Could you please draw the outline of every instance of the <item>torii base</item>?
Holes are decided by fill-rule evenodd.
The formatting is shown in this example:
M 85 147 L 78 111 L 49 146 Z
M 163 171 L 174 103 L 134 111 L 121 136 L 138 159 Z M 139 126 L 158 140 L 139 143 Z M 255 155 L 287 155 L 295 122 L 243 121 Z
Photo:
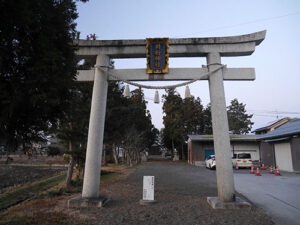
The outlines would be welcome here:
M 101 195 L 97 198 L 82 198 L 81 194 L 68 200 L 67 205 L 68 208 L 78 208 L 76 209 L 85 208 L 98 208 L 103 207 L 106 203 L 110 201 L 110 197 L 105 195 Z
M 155 200 L 145 200 L 141 199 L 139 202 L 140 205 L 151 205 L 157 203 L 157 201 Z
M 235 201 L 229 202 L 220 201 L 218 198 L 219 197 L 207 197 L 207 201 L 212 208 L 215 209 L 247 209 L 251 208 L 251 204 L 238 197 L 235 198 Z

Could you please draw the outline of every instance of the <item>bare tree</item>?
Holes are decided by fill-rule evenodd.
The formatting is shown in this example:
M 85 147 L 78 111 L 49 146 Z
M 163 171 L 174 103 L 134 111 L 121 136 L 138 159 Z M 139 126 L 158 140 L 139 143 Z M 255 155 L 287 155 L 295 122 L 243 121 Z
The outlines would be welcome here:
M 143 133 L 139 132 L 134 128 L 132 127 L 126 133 L 123 138 L 122 147 L 124 150 L 126 161 L 126 163 L 130 166 L 136 165 L 137 164 L 141 162 L 141 158 L 140 154 L 146 147 L 143 140 Z

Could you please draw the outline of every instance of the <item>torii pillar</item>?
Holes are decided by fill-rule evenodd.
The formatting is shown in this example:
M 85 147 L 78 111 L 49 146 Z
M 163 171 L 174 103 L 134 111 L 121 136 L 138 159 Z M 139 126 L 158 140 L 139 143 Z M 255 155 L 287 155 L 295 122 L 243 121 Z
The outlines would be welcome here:
M 215 154 L 217 163 L 216 164 L 216 171 L 218 191 L 218 197 L 208 197 L 208 203 L 214 208 L 219 208 L 226 207 L 228 202 L 236 202 L 235 194 L 232 163 L 231 158 L 229 131 L 228 119 L 227 114 L 222 70 L 219 70 L 213 74 L 209 76 L 209 88 L 211 104 L 211 109 Z M 221 66 L 221 60 L 220 53 L 216 52 L 207 54 L 207 63 L 209 70 L 213 70 Z M 236 204 L 229 204 L 231 205 L 236 207 Z
M 88 162 L 88 166 L 85 166 L 84 179 L 84 184 L 82 192 L 82 198 L 93 198 L 98 199 L 100 195 L 99 196 L 100 177 L 102 153 L 104 133 L 105 120 L 106 108 L 107 97 L 108 83 L 108 75 L 104 70 L 108 69 L 110 59 L 105 55 L 98 55 L 96 58 L 96 65 L 99 65 L 95 69 L 94 83 L 92 97 L 90 117 L 88 136 L 87 148 L 86 157 L 86 162 Z M 105 69 L 101 70 L 101 65 Z
M 74 43 L 78 48 L 77 54 L 79 58 L 92 57 L 96 57 L 96 69 L 79 71 L 77 81 L 94 81 L 93 93 L 89 128 L 88 143 L 86 158 L 84 179 L 82 195 L 68 201 L 68 206 L 83 207 L 92 206 L 101 207 L 106 199 L 99 196 L 100 183 L 101 161 L 104 131 L 104 125 L 106 106 L 107 84 L 108 80 L 150 81 L 183 80 L 209 80 L 209 85 L 212 113 L 212 118 L 215 153 L 216 157 L 218 197 L 207 197 L 208 203 L 214 208 L 234 208 L 249 207 L 249 203 L 241 201 L 235 194 L 231 156 L 228 122 L 223 80 L 255 80 L 255 72 L 254 68 L 223 68 L 207 76 L 207 73 L 221 67 L 221 57 L 226 56 L 243 56 L 250 55 L 255 51 L 255 47 L 263 41 L 267 31 L 263 31 L 245 35 L 228 37 L 196 38 L 169 39 L 169 57 L 207 57 L 207 67 L 199 68 L 170 68 L 168 74 L 147 74 L 145 69 L 129 69 L 111 70 L 107 73 L 104 68 L 108 67 L 110 58 L 146 58 L 146 40 L 76 40 Z M 109 76 L 110 72 L 114 76 Z

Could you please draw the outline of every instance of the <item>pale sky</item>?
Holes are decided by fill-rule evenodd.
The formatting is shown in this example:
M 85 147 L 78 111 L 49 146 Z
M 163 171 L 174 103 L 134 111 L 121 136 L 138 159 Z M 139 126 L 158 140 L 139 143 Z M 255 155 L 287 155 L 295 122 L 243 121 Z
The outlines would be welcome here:
M 225 88 L 226 104 L 229 105 L 231 100 L 235 98 L 246 105 L 247 112 L 255 115 L 251 118 L 254 123 L 253 129 L 263 126 L 267 123 L 276 119 L 276 115 L 280 118 L 285 116 L 300 117 L 300 0 L 253 0 L 243 1 L 229 0 L 225 1 L 189 0 L 125 0 L 91 0 L 87 3 L 78 3 L 78 11 L 77 28 L 81 33 L 81 38 L 85 39 L 87 34 L 95 33 L 98 40 L 141 39 L 156 37 L 183 38 L 202 37 L 214 37 L 240 35 L 267 30 L 266 39 L 259 45 L 251 56 L 233 57 L 223 57 L 221 62 L 229 67 L 253 67 L 256 71 L 256 81 L 225 81 Z M 154 94 L 155 90 L 144 90 L 154 125 L 159 129 L 163 127 L 162 118 L 162 103 L 158 104 L 153 103 Z M 170 67 L 199 67 L 206 64 L 206 58 L 170 58 Z M 208 81 L 198 81 L 190 86 L 191 94 L 201 98 L 203 104 L 207 105 L 209 101 Z M 120 59 L 115 61 L 116 68 L 146 68 L 146 59 Z M 168 85 L 175 82 L 146 82 L 150 85 Z M 181 87 L 176 89 L 183 98 L 185 88 Z M 161 97 L 165 92 L 159 91 Z M 134 90 L 133 85 L 129 89 Z M 279 112 L 274 114 L 273 110 Z

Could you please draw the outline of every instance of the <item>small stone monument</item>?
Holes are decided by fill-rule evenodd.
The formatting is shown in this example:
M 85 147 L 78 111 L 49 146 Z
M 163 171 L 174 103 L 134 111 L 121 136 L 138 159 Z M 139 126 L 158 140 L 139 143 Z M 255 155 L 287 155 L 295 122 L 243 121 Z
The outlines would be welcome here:
M 148 160 L 148 152 L 147 151 L 143 151 L 142 153 L 141 151 L 141 158 L 142 162 L 147 162 Z
M 176 148 L 174 150 L 174 154 L 173 161 L 178 161 L 179 159 L 178 152 Z
M 158 201 L 154 200 L 154 176 L 144 176 L 143 179 L 143 197 L 140 201 L 140 205 L 145 205 L 152 204 L 157 202 Z

